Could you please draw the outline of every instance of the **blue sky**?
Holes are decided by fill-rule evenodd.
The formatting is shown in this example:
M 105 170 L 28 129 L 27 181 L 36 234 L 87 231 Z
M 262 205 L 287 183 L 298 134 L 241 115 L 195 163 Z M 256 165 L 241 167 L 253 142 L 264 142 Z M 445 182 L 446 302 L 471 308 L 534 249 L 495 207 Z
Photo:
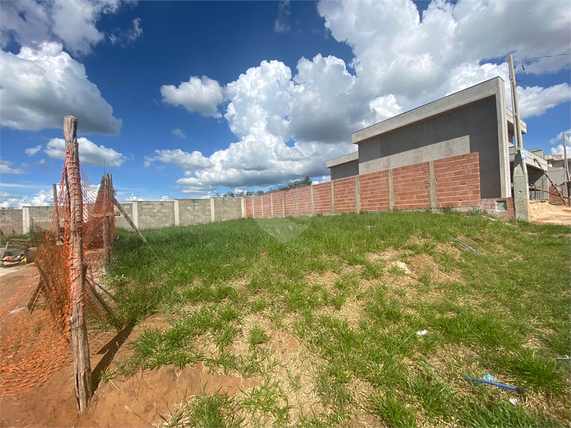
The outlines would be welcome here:
M 0 78 L 0 203 L 2 207 L 51 203 L 51 184 L 60 181 L 63 162 L 62 117 L 70 113 L 79 117 L 80 151 L 84 169 L 92 183 L 99 183 L 105 162 L 107 172 L 112 172 L 119 200 L 201 197 L 237 189 L 254 191 L 309 176 L 318 181 L 328 180 L 325 160 L 356 150 L 349 142 L 354 131 L 498 75 L 507 80 L 506 54 L 515 54 L 521 111 L 529 129 L 523 145 L 550 153 L 561 153 L 561 132 L 571 129 L 571 55 L 571 32 L 571 8 L 566 1 L 423 1 L 395 0 L 252 2 L 145 1 L 137 2 L 73 0 L 42 1 L 0 2 L 1 45 Z

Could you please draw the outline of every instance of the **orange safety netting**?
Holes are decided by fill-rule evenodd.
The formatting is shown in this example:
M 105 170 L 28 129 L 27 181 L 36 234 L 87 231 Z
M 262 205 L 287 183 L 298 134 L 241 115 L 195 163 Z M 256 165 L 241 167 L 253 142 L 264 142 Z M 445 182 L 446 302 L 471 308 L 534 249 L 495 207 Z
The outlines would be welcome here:
M 110 175 L 104 175 L 99 186 L 90 185 L 83 172 L 75 176 L 81 176 L 82 216 L 74 222 L 71 216 L 71 206 L 73 187 L 68 181 L 67 168 L 79 169 L 79 165 L 74 162 L 68 154 L 59 186 L 59 195 L 54 205 L 53 219 L 35 256 L 35 269 L 27 267 L 22 275 L 13 275 L 3 281 L 9 292 L 11 286 L 15 290 L 6 304 L 0 305 L 0 394 L 9 395 L 31 389 L 48 379 L 66 360 L 73 365 L 69 352 L 71 304 L 77 301 L 81 305 L 92 304 L 95 314 L 104 312 L 106 304 L 94 290 L 95 284 L 103 273 L 111 244 L 115 238 L 115 222 L 113 201 L 114 191 Z M 83 236 L 83 261 L 72 257 L 70 239 L 73 226 L 81 228 Z M 85 294 L 79 294 L 72 285 L 74 279 L 70 276 L 81 261 L 85 275 Z M 17 277 L 21 284 L 9 283 L 12 277 Z

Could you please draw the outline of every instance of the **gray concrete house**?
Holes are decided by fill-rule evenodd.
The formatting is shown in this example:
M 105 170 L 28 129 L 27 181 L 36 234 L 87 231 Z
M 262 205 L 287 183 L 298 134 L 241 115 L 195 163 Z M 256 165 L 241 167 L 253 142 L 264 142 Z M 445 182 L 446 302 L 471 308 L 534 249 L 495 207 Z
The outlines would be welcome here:
M 481 183 L 481 198 L 504 198 L 511 197 L 511 174 L 510 161 L 513 163 L 513 153 L 510 160 L 510 151 L 514 135 L 513 114 L 505 105 L 505 85 L 501 78 L 497 77 L 353 133 L 352 142 L 357 145 L 358 151 L 328 161 L 326 165 L 330 170 L 332 180 L 371 173 L 475 152 L 479 152 L 479 160 Z M 527 164 L 534 184 L 543 186 L 542 178 L 543 174 L 542 168 L 547 170 L 547 164 L 543 157 L 529 153 Z M 522 121 L 522 131 L 525 135 L 527 129 L 526 124 Z M 541 165 L 537 165 L 534 158 L 538 158 Z

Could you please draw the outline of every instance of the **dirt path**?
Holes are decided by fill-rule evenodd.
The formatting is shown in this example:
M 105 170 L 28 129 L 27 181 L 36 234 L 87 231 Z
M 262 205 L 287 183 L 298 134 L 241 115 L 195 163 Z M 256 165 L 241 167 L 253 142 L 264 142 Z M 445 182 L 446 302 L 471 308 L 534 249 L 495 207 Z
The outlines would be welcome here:
M 170 409 L 184 399 L 201 392 L 213 393 L 219 391 L 234 395 L 241 389 L 247 390 L 260 383 L 258 379 L 244 379 L 234 376 L 226 376 L 209 373 L 200 363 L 180 370 L 169 367 L 141 372 L 125 381 L 115 380 L 97 386 L 93 400 L 87 412 L 83 416 L 78 413 L 74 390 L 73 361 L 69 349 L 63 366 L 41 384 L 27 392 L 18 392 L 14 395 L 0 395 L 0 427 L 74 427 L 78 426 L 93 427 L 145 427 L 150 425 L 146 421 L 157 424 L 161 422 L 161 416 L 168 417 Z M 0 288 L 1 310 L 9 306 L 4 316 L 30 319 L 30 314 L 24 307 L 31 290 L 37 283 L 37 272 L 33 264 L 0 269 Z M 95 378 L 115 359 L 121 358 L 130 352 L 126 344 L 138 336 L 143 327 L 127 327 L 118 333 L 114 330 L 104 332 L 97 330 L 90 330 L 91 367 Z M 2 338 L 10 332 L 1 330 Z M 13 307 L 17 307 L 16 311 L 9 311 Z M 9 328 L 11 323 L 3 324 Z
M 571 207 L 560 205 L 554 205 L 547 202 L 535 201 L 530 201 L 529 211 L 530 209 L 530 221 L 534 223 L 543 224 L 550 224 L 567 225 L 571 226 Z

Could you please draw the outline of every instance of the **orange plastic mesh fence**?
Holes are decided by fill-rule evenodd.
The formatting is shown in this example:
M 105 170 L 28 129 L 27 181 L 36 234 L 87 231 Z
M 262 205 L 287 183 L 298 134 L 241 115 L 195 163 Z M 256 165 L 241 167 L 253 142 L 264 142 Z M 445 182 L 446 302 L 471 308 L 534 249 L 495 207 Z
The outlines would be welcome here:
M 66 362 L 72 364 L 69 348 L 70 338 L 69 318 L 71 314 L 70 303 L 77 300 L 85 306 L 85 295 L 79 295 L 71 285 L 71 266 L 81 260 L 73 260 L 70 251 L 70 236 L 72 224 L 70 209 L 69 185 L 66 178 L 66 168 L 78 168 L 66 157 L 63 176 L 59 185 L 58 199 L 54 205 L 54 213 L 51 225 L 37 251 L 35 259 L 36 269 L 27 269 L 20 279 L 21 283 L 8 302 L 0 307 L 0 394 L 9 395 L 28 390 L 42 383 Z M 110 175 L 104 175 L 99 186 L 92 186 L 81 171 L 83 214 L 79 225 L 83 233 L 83 262 L 86 276 L 85 289 L 98 280 L 103 273 L 111 244 L 115 238 L 115 222 L 113 202 L 114 192 Z

